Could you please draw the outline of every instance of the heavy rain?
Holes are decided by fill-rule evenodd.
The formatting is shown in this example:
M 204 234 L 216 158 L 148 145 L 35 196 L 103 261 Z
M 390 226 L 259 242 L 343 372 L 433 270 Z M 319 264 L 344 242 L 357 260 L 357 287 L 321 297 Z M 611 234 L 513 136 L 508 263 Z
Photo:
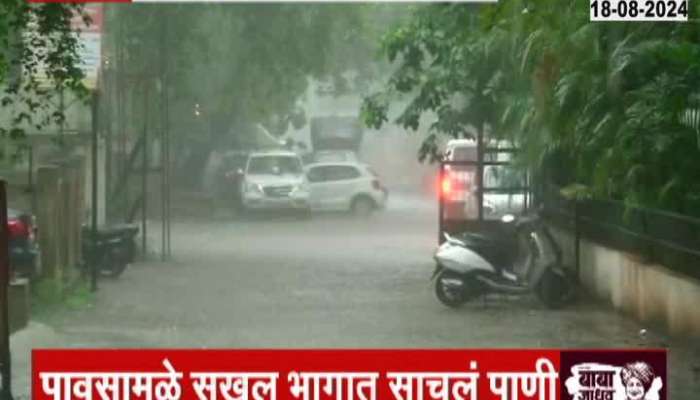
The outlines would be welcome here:
M 488 4 L 300 3 L 36 4 L 7 0 L 0 6 L 1 168 L 6 190 L 9 249 L 9 352 L 3 359 L 3 391 L 18 399 L 31 397 L 31 350 L 50 348 L 668 348 L 668 399 L 694 400 L 700 390 L 700 273 L 700 132 L 700 48 L 695 6 L 686 22 L 591 23 L 586 2 L 506 0 Z

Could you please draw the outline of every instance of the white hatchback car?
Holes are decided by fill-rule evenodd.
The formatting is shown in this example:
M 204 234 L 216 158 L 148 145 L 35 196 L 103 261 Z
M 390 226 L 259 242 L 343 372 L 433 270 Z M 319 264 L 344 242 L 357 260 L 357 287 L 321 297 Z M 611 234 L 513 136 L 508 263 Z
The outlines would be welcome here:
M 326 162 L 310 164 L 306 168 L 310 191 L 309 201 L 313 210 L 332 211 L 348 210 L 359 216 L 367 216 L 375 210 L 385 208 L 388 196 L 388 191 L 381 183 L 377 175 L 366 165 L 355 162 Z

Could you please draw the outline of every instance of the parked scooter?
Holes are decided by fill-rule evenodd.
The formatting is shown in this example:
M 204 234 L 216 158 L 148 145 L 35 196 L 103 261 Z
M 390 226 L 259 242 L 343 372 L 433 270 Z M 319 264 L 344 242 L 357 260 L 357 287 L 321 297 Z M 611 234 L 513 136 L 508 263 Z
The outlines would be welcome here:
M 443 304 L 452 307 L 457 307 L 470 300 L 491 293 L 519 295 L 534 292 L 545 305 L 551 308 L 556 308 L 563 305 L 574 296 L 575 282 L 570 272 L 561 266 L 561 252 L 546 226 L 536 215 L 515 218 L 511 215 L 505 215 L 502 220 L 506 233 L 490 234 L 465 233 L 453 236 L 445 234 L 445 242 L 438 247 L 434 257 L 437 263 L 434 274 L 436 295 Z
M 94 234 L 90 226 L 83 225 L 82 230 L 82 253 L 85 268 L 95 265 L 102 276 L 115 278 L 121 275 L 128 265 L 134 260 L 136 247 L 135 238 L 139 232 L 138 226 L 126 224 L 124 225 L 118 225 L 102 228 L 98 228 L 97 235 Z

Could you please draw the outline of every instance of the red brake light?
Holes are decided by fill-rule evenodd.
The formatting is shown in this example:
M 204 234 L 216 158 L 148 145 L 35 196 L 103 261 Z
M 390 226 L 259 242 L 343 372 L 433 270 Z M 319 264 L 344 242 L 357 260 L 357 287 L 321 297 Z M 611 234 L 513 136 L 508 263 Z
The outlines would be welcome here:
M 453 190 L 452 181 L 449 177 L 444 177 L 441 183 L 441 192 L 443 196 L 447 196 L 451 194 Z
M 8 220 L 8 232 L 10 238 L 31 238 L 32 234 L 31 227 L 22 221 L 17 219 Z

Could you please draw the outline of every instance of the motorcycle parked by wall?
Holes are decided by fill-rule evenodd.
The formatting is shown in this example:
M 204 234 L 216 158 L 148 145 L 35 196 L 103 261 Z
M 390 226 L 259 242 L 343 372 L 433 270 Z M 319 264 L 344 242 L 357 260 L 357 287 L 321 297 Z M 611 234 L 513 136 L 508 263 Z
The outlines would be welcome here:
M 128 224 L 98 228 L 95 236 L 90 226 L 86 225 L 82 226 L 82 252 L 84 268 L 90 268 L 93 264 L 97 267 L 99 272 L 102 276 L 114 278 L 119 277 L 130 263 L 134 261 L 136 249 L 135 237 L 139 234 L 139 226 Z
M 450 307 L 457 307 L 472 299 L 491 293 L 522 295 L 534 292 L 545 305 L 551 308 L 560 307 L 573 298 L 575 287 L 574 276 L 561 265 L 561 252 L 546 226 L 536 214 L 517 218 L 511 215 L 507 215 L 502 218 L 506 233 L 491 234 L 465 233 L 453 236 L 445 234 L 445 242 L 438 247 L 434 257 L 437 263 L 433 277 L 435 281 L 435 293 L 441 302 Z

